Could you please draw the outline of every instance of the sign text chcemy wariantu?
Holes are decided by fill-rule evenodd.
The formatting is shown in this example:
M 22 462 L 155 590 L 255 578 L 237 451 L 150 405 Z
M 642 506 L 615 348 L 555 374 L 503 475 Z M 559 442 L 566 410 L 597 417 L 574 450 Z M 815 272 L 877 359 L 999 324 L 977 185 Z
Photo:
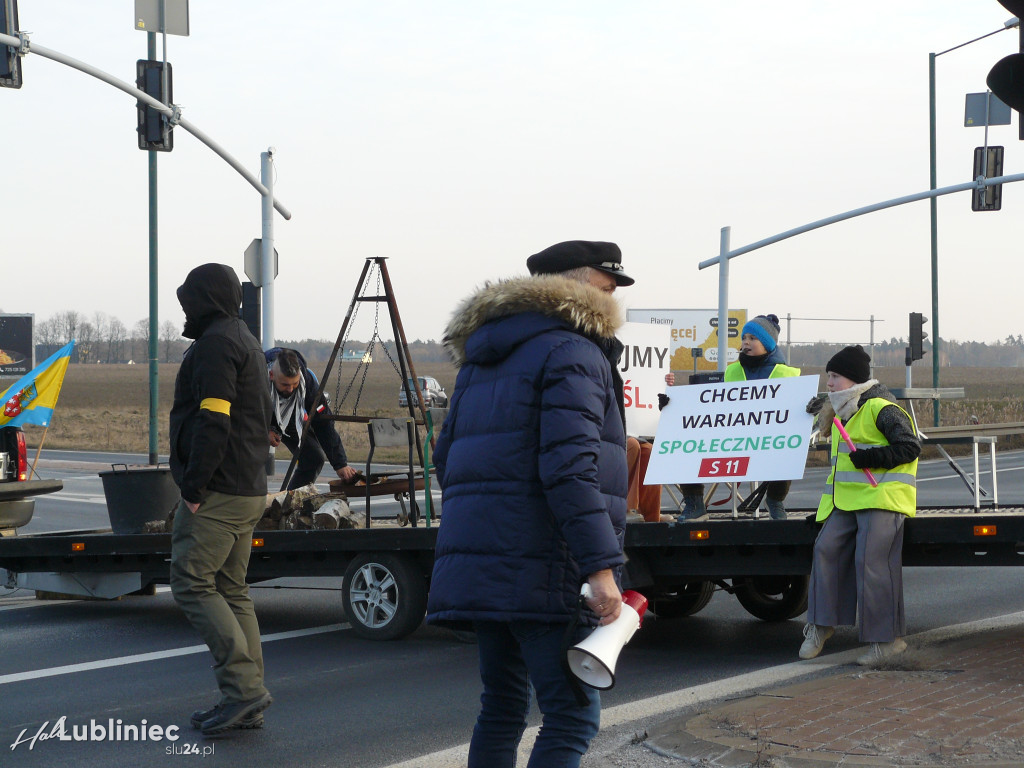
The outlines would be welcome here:
M 792 378 L 673 387 L 668 390 L 670 401 L 661 415 L 654 451 L 645 481 L 649 483 L 681 482 L 701 482 L 705 480 L 748 481 L 795 479 L 802 476 L 813 418 L 805 412 L 804 405 L 817 391 L 817 376 L 804 376 Z

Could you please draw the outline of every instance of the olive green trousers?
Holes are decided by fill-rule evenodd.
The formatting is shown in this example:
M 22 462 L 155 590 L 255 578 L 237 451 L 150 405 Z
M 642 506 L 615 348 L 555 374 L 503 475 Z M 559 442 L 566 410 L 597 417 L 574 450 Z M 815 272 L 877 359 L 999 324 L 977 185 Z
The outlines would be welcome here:
M 175 600 L 214 656 L 214 673 L 223 698 L 222 703 L 248 700 L 265 694 L 263 661 L 259 627 L 245 578 L 250 554 L 253 531 L 265 508 L 265 496 L 246 497 L 213 492 L 192 514 L 182 500 L 178 503 L 173 524 L 170 584 Z

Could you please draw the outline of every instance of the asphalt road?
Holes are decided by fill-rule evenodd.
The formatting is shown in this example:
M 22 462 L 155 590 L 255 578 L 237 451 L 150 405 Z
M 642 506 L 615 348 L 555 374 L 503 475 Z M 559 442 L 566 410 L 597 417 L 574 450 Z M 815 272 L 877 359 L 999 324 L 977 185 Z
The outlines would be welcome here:
M 166 765 L 182 758 L 226 766 L 259 764 L 381 768 L 455 747 L 468 741 L 477 709 L 476 647 L 445 631 L 424 626 L 404 641 L 385 643 L 360 640 L 347 628 L 341 607 L 340 578 L 263 583 L 253 589 L 263 633 L 268 685 L 276 698 L 264 730 L 204 739 L 188 728 L 189 712 L 211 705 L 217 697 L 208 654 L 167 593 L 109 601 L 38 601 L 22 593 L 0 594 L 0 744 L 4 766 Z M 649 620 L 624 650 L 617 665 L 617 686 L 603 696 L 606 708 L 794 661 L 801 638 L 802 619 L 768 625 L 751 617 L 727 594 L 717 594 L 705 610 L 689 619 Z M 1015 568 L 941 569 L 907 568 L 905 576 L 909 633 L 1024 610 L 1023 572 Z M 48 456 L 47 460 L 77 464 L 65 469 L 66 491 L 39 504 L 39 522 L 55 529 L 103 526 L 105 514 L 97 475 L 78 466 L 82 457 Z M 959 479 L 941 463 L 922 465 L 919 494 L 943 504 L 969 499 Z M 1024 453 L 1000 455 L 999 495 L 1004 504 L 1024 504 Z M 820 470 L 794 486 L 793 507 L 810 506 L 821 480 Z M 145 720 L 147 740 L 110 740 L 109 727 L 140 726 Z M 855 631 L 842 628 L 829 645 L 836 650 L 857 647 Z M 61 717 L 68 740 L 59 740 Z

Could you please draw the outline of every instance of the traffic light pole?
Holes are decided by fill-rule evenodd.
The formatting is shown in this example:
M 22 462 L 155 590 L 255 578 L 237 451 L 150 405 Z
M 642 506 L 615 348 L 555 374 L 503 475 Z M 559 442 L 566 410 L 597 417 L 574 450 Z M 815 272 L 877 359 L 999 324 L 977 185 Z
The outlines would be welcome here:
M 116 87 L 166 116 L 170 125 L 179 125 L 209 147 L 251 184 L 264 197 L 264 219 L 275 209 L 287 220 L 291 218 L 291 212 L 273 197 L 273 193 L 238 161 L 198 128 L 182 118 L 178 106 L 163 103 L 137 88 L 99 69 L 59 52 L 30 42 L 27 35 L 19 32 L 20 37 L 0 33 L 0 45 L 17 46 L 21 55 L 34 53 L 78 70 Z M 158 459 L 158 442 L 157 415 L 159 406 L 158 393 L 158 294 L 157 286 L 158 260 L 157 154 L 151 149 L 148 153 L 149 243 L 149 384 L 150 388 L 149 463 L 155 465 Z M 147 46 L 148 60 L 156 60 L 155 33 L 147 33 Z M 164 60 L 164 93 L 167 93 L 166 36 L 165 31 Z M 272 254 L 272 233 L 270 240 Z
M 150 410 L 149 431 L 149 464 L 155 466 L 158 462 L 158 414 L 159 408 L 158 369 L 158 199 L 157 152 L 150 149 L 147 153 L 148 165 L 148 213 L 149 235 L 149 351 L 149 406 Z M 147 58 L 153 61 L 156 57 L 156 33 L 148 32 L 147 37 Z
M 932 345 L 932 386 L 937 389 L 940 385 L 939 344 L 940 344 L 939 323 L 938 260 L 937 227 L 937 197 L 931 197 L 930 202 L 930 259 L 931 281 L 931 313 L 933 338 Z M 936 96 L 935 61 L 938 54 L 929 53 L 929 141 L 930 189 L 935 191 L 937 184 L 936 113 Z M 939 403 L 936 399 L 933 403 L 933 424 L 938 427 L 940 418 Z
M 938 287 L 937 196 L 933 196 L 930 201 L 930 253 L 932 306 L 931 310 L 932 332 L 932 386 L 937 389 L 940 385 L 940 339 Z M 1001 28 L 940 52 L 929 54 L 929 143 L 930 189 L 934 191 L 937 185 L 936 91 L 936 71 L 935 62 L 937 57 L 1012 28 L 1011 20 Z M 939 400 L 934 400 L 933 405 L 933 416 L 934 426 L 939 426 L 940 418 Z M 988 111 L 986 109 L 986 132 Z

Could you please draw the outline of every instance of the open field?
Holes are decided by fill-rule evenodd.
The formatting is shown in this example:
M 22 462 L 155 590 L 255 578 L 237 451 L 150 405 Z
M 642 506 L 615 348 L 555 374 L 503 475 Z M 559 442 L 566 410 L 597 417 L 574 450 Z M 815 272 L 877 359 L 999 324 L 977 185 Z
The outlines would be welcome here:
M 144 365 L 79 365 L 70 365 L 44 446 L 50 448 L 148 453 L 149 405 L 148 367 Z M 941 372 L 942 387 L 965 387 L 966 398 L 941 403 L 941 421 L 943 425 L 969 424 L 973 415 L 981 423 L 1024 422 L 1024 368 L 944 368 Z M 360 367 L 352 363 L 342 364 L 340 377 L 333 373 L 326 389 L 335 413 L 379 417 L 404 415 L 397 403 L 401 380 L 387 360 Z M 158 452 L 168 453 L 168 418 L 178 364 L 159 365 Z M 352 463 L 365 461 L 368 445 L 365 426 L 360 423 L 337 423 Z M 424 363 L 417 366 L 417 374 L 435 376 L 451 396 L 456 372 L 452 364 Z M 887 386 L 902 387 L 905 382 L 905 367 L 876 369 L 875 374 Z M 917 416 L 925 428 L 933 422 L 931 402 L 918 402 Z M 29 426 L 25 429 L 30 446 L 36 447 L 44 431 L 39 427 Z M 1024 445 L 1020 438 L 1000 438 L 1001 449 Z M 402 461 L 402 455 L 379 450 L 375 458 Z M 930 372 L 927 380 L 915 367 L 915 386 L 930 386 Z M 805 374 L 822 374 L 820 381 L 824 384 L 823 369 L 803 369 Z M 313 363 L 313 371 L 321 373 L 325 363 Z M 287 451 L 279 449 L 278 458 L 287 458 Z
M 149 451 L 149 373 L 147 365 L 76 365 L 69 366 L 58 403 L 44 442 L 44 448 L 145 453 Z M 333 373 L 326 389 L 333 410 L 339 414 L 380 417 L 408 415 L 397 406 L 401 379 L 386 360 L 358 369 L 352 362 L 341 365 L 341 379 Z M 159 364 L 158 453 L 169 453 L 168 418 L 179 364 Z M 369 448 L 365 424 L 338 422 L 338 426 L 351 462 L 364 461 Z M 431 375 L 438 379 L 449 394 L 454 386 L 455 370 L 451 364 L 427 364 L 416 368 L 417 375 Z M 29 425 L 25 429 L 29 446 L 36 448 L 43 433 L 43 428 Z M 405 458 L 397 452 L 378 449 L 374 459 L 388 460 Z M 289 458 L 288 450 L 282 447 L 277 450 L 277 458 Z M 312 365 L 313 371 L 321 375 L 325 362 Z

